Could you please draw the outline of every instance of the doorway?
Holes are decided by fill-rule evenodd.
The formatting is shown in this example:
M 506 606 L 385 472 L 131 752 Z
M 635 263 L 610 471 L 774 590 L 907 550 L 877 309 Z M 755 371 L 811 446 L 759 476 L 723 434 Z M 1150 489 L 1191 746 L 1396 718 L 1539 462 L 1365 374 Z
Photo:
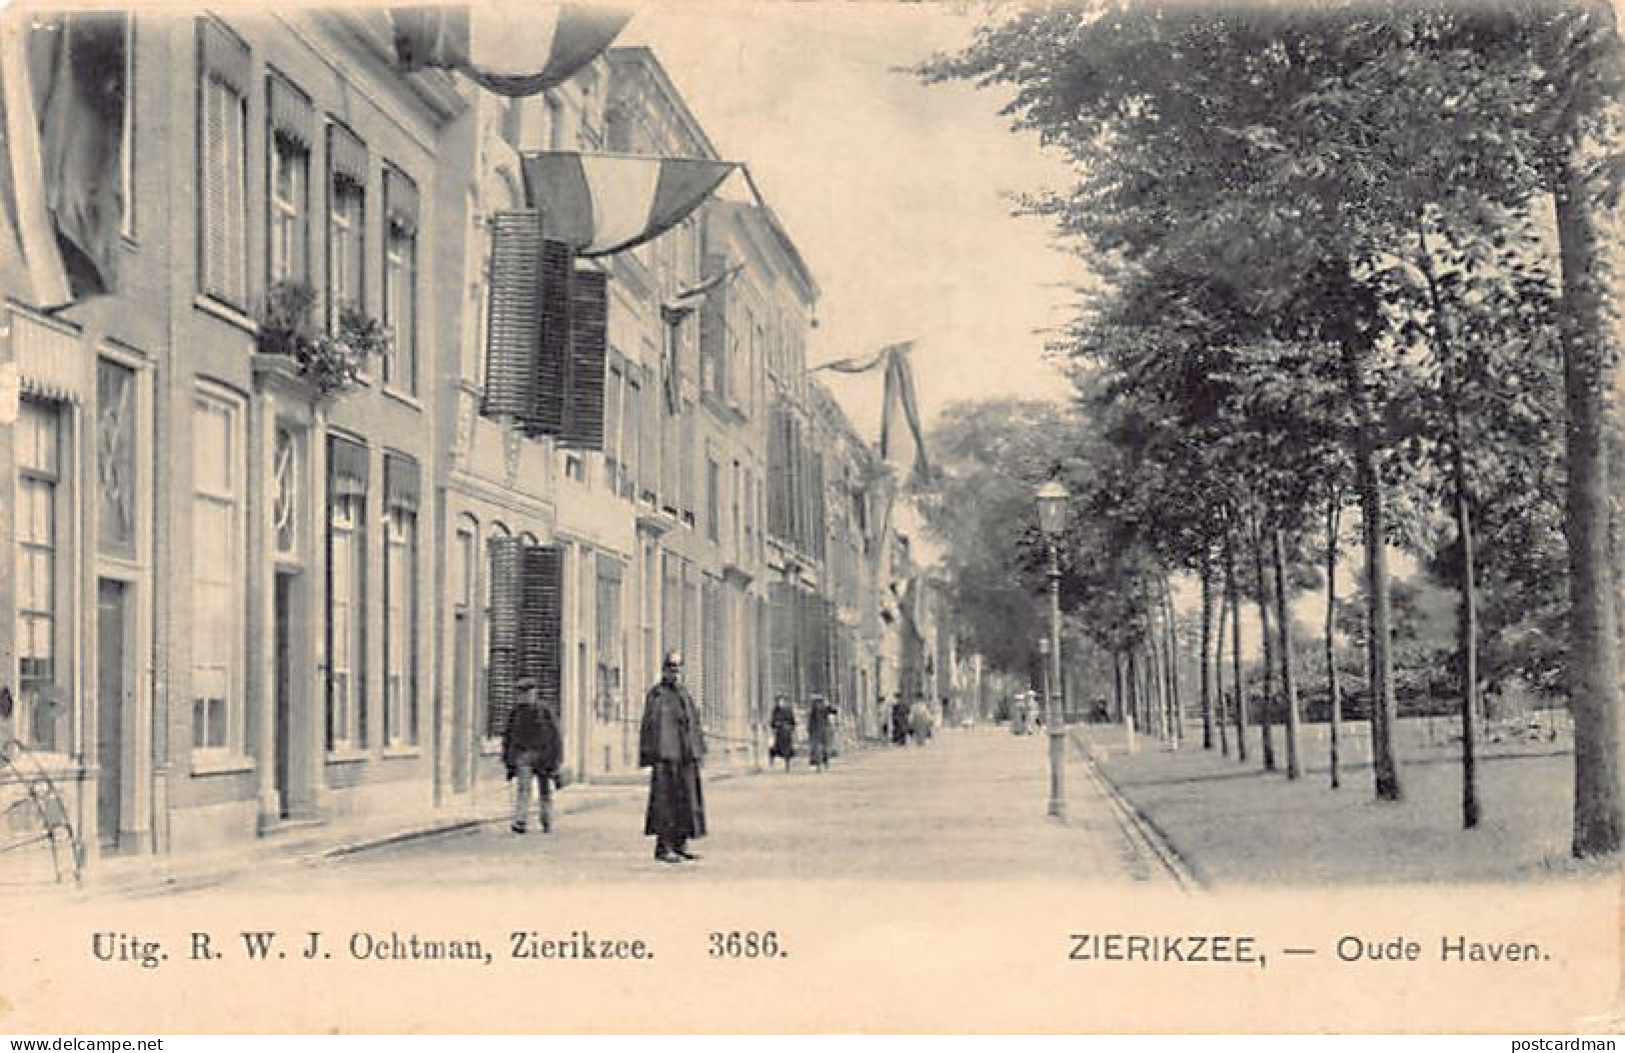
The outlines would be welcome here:
M 279 571 L 275 574 L 273 631 L 274 639 L 274 688 L 273 739 L 275 744 L 273 764 L 273 782 L 278 801 L 279 818 L 285 820 L 294 816 L 294 747 L 299 731 L 295 719 L 295 698 L 294 653 L 295 587 L 298 577 L 296 573 Z
M 125 713 L 132 683 L 128 670 L 128 586 L 125 582 L 104 578 L 98 580 L 97 635 L 97 714 L 96 755 L 99 772 L 97 782 L 97 826 L 100 845 L 105 850 L 118 848 L 121 821 L 125 816 L 123 785 Z

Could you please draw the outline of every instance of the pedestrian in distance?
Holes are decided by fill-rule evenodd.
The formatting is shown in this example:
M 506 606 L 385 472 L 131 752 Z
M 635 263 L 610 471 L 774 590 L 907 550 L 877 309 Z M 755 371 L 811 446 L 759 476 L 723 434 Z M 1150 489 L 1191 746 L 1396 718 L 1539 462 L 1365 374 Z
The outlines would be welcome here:
M 894 745 L 902 746 L 907 744 L 909 736 L 909 708 L 899 697 L 895 695 L 891 711 L 892 741 Z
M 782 759 L 788 774 L 794 755 L 794 740 L 796 724 L 795 714 L 784 695 L 776 697 L 774 708 L 770 717 L 770 727 L 773 737 L 773 742 L 769 752 L 770 763 L 775 759 Z
M 832 724 L 835 714 L 834 707 L 821 695 L 814 694 L 811 701 L 808 716 L 809 760 L 815 770 L 827 771 L 829 767 L 833 730 Z
M 528 678 L 519 680 L 517 703 L 509 716 L 502 741 L 503 757 L 508 780 L 517 780 L 516 799 L 512 831 L 517 834 L 527 833 L 532 782 L 537 783 L 539 802 L 539 821 L 544 833 L 552 830 L 552 789 L 557 780 L 562 754 L 562 742 L 557 723 L 551 708 L 541 702 L 538 682 Z
M 683 656 L 676 651 L 665 656 L 661 680 L 648 691 L 640 728 L 639 766 L 652 769 L 644 833 L 656 837 L 655 860 L 673 864 L 700 858 L 688 849 L 688 841 L 707 834 L 700 770 L 706 753 L 699 710 L 682 684 Z

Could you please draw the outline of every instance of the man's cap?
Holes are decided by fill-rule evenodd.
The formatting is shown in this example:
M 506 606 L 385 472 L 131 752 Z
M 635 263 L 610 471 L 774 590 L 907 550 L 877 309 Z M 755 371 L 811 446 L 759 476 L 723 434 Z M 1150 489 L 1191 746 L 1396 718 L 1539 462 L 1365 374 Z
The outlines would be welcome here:
M 526 676 L 518 679 L 515 685 L 516 690 L 523 691 L 539 688 L 541 682 L 533 676 Z
M 664 658 L 664 665 L 668 667 L 681 667 L 683 664 L 683 657 L 681 653 L 677 651 L 669 651 Z

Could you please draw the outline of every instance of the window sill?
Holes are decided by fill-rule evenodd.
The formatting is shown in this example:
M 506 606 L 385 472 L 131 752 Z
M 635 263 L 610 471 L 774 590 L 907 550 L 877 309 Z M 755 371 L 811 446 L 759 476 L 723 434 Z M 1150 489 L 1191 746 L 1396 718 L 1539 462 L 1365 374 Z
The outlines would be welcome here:
M 502 752 L 502 744 L 500 738 L 490 738 L 482 740 L 480 748 L 481 755 L 489 757 L 494 756 L 499 756 Z
M 385 760 L 419 758 L 424 755 L 420 745 L 398 745 L 384 748 L 382 755 Z
M 326 754 L 326 761 L 330 764 L 351 764 L 363 762 L 369 759 L 369 753 L 363 749 L 350 747 L 340 747 L 340 748 L 328 750 Z
M 239 309 L 206 293 L 202 293 L 194 297 L 194 307 L 202 312 L 234 326 L 251 336 L 257 336 L 259 331 L 257 322 L 250 316 Z
M 423 413 L 423 406 L 418 397 L 404 390 L 386 385 L 382 388 L 384 395 L 420 413 Z
M 191 774 L 196 777 L 243 774 L 255 771 L 257 766 L 253 759 L 242 755 L 211 751 L 201 751 L 193 750 Z

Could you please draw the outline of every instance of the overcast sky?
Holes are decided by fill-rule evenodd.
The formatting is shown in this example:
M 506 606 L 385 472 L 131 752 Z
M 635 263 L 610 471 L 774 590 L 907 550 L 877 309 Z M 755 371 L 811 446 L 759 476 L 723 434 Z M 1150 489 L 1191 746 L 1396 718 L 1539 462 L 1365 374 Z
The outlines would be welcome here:
M 1039 150 L 1035 137 L 1010 133 L 996 94 L 962 84 L 928 86 L 897 70 L 969 41 L 978 17 L 947 4 L 816 2 L 641 8 L 618 42 L 651 46 L 723 157 L 745 161 L 812 268 L 824 294 L 807 356 L 815 364 L 914 337 L 916 384 L 927 425 L 952 401 L 1008 395 L 1064 399 L 1068 385 L 1042 357 L 1043 329 L 1066 321 L 1066 286 L 1082 274 L 1078 262 L 1051 248 L 1044 221 L 1013 218 L 1004 193 L 1062 186 L 1069 180 L 1065 164 Z M 823 375 L 866 439 L 877 438 L 881 383 L 879 373 L 852 378 Z

